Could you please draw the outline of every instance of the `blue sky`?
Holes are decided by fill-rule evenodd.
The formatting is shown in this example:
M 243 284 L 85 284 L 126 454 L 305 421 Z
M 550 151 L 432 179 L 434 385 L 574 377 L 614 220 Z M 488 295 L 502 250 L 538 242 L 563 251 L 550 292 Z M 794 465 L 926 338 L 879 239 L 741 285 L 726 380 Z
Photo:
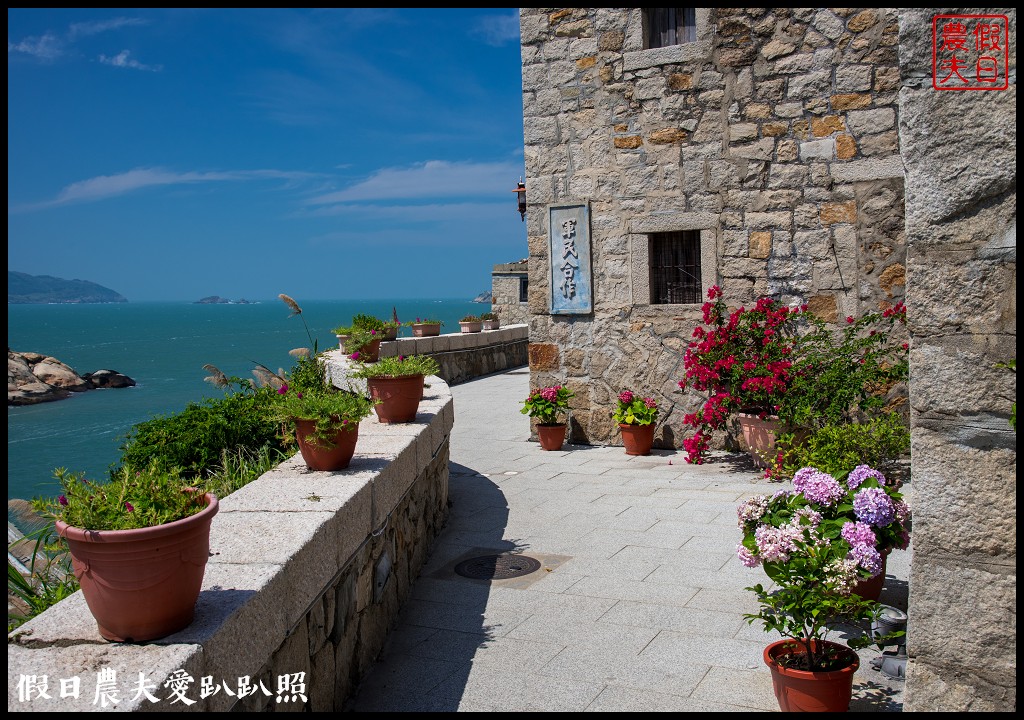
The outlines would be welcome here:
M 515 208 L 514 188 L 524 170 L 518 9 L 307 9 L 239 10 L 175 9 L 8 9 L 8 266 L 11 271 L 93 281 L 122 293 L 131 301 L 194 300 L 209 295 L 253 299 L 275 298 L 280 292 L 309 299 L 468 297 L 490 289 L 491 266 L 527 257 L 526 230 Z

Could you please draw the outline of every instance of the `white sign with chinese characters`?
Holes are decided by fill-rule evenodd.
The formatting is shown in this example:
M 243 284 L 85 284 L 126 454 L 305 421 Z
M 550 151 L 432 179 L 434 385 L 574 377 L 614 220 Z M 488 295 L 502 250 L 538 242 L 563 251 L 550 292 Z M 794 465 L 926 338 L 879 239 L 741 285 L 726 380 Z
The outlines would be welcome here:
M 589 220 L 589 208 L 587 204 L 549 206 L 550 304 L 550 314 L 588 314 L 592 312 L 591 242 Z

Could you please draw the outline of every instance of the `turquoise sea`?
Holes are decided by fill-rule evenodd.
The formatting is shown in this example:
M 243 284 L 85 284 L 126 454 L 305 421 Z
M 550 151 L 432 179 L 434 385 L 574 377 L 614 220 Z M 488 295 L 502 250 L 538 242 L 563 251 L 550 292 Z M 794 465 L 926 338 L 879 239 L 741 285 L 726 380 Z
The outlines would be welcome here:
M 134 388 L 93 390 L 63 400 L 8 409 L 8 498 L 26 498 L 57 493 L 52 471 L 57 467 L 86 472 L 90 478 L 105 479 L 110 465 L 117 462 L 124 434 L 137 422 L 181 411 L 190 402 L 223 394 L 205 380 L 204 364 L 213 364 L 227 374 L 249 378 L 256 362 L 275 369 L 292 367 L 289 349 L 310 346 L 303 319 L 321 350 L 338 346 L 332 328 L 349 324 L 354 313 L 365 313 L 389 320 L 394 310 L 402 322 L 427 317 L 443 320 L 442 332 L 457 332 L 460 317 L 490 310 L 490 306 L 459 299 L 432 299 L 385 301 L 305 301 L 293 295 L 304 313 L 291 318 L 289 308 L 277 298 L 246 305 L 164 302 L 86 305 L 8 305 L 8 345 L 11 350 L 51 355 L 81 374 L 107 368 L 126 374 L 138 383 Z

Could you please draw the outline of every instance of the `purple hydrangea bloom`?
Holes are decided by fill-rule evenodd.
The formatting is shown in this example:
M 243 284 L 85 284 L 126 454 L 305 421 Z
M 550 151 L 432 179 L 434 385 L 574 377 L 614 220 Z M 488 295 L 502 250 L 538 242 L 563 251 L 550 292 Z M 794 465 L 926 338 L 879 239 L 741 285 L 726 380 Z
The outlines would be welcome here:
M 854 498 L 854 511 L 858 519 L 876 527 L 885 527 L 891 524 L 895 518 L 896 512 L 893 502 L 882 488 L 865 488 L 858 491 Z
M 737 508 L 737 514 L 741 526 L 746 522 L 760 519 L 765 513 L 768 507 L 769 499 L 767 495 L 757 495 L 742 503 Z
M 784 562 L 789 560 L 789 554 L 796 549 L 796 540 L 802 538 L 802 532 L 799 528 L 789 525 L 778 528 L 767 525 L 760 525 L 755 531 L 755 539 L 761 559 L 765 562 Z
M 805 473 L 801 470 L 797 473 L 801 475 L 799 480 L 794 475 L 794 487 L 804 495 L 810 502 L 826 506 L 834 505 L 845 496 L 845 491 L 839 483 L 830 475 L 811 468 L 811 472 Z
M 871 577 L 875 577 L 882 571 L 882 556 L 876 549 L 867 545 L 858 544 L 853 546 L 847 558 L 856 560 L 857 564 L 869 572 Z
M 873 547 L 877 546 L 877 538 L 874 532 L 869 525 L 859 522 L 846 522 L 841 529 L 841 535 L 851 546 L 862 545 Z
M 867 465 L 859 465 L 850 472 L 847 478 L 847 484 L 850 489 L 857 489 L 867 478 L 873 478 L 877 480 L 879 485 L 886 486 L 886 480 L 883 474 Z
M 750 552 L 744 545 L 740 544 L 737 548 L 737 556 L 745 567 L 755 567 L 760 564 L 760 558 L 756 555 Z

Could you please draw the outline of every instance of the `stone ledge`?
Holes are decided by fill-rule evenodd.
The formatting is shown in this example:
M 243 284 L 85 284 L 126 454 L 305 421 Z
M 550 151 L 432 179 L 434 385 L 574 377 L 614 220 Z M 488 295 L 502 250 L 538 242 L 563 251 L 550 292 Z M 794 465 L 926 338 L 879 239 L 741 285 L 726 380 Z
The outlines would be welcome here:
M 293 632 L 305 632 L 308 617 L 345 573 L 365 576 L 368 543 L 394 523 L 392 512 L 407 512 L 410 489 L 417 483 L 435 498 L 438 508 L 422 508 L 425 513 L 447 512 L 447 445 L 455 415 L 449 386 L 432 376 L 415 423 L 383 425 L 373 415 L 362 422 L 355 455 L 348 469 L 332 472 L 308 471 L 298 454 L 223 500 L 211 529 L 211 553 L 193 623 L 183 631 L 151 643 L 137 645 L 108 643 L 101 637 L 80 591 L 8 634 L 8 711 L 74 711 L 102 709 L 92 703 L 99 669 L 114 669 L 118 711 L 174 710 L 227 711 L 238 699 L 222 692 L 200 699 L 199 682 L 205 675 L 230 686 L 246 675 L 255 680 L 277 666 L 279 652 Z M 185 671 L 195 680 L 186 693 L 194 705 L 172 704 L 164 683 L 176 669 Z M 19 699 L 19 678 L 48 675 L 50 698 Z M 81 678 L 81 698 L 60 698 L 60 678 Z M 133 700 L 142 671 L 161 702 L 154 704 L 142 698 Z M 428 533 L 425 537 L 403 537 L 406 546 L 429 544 L 434 537 Z M 420 568 L 396 566 L 392 572 L 415 576 Z M 369 611 L 389 613 L 391 606 L 371 604 Z M 394 550 L 425 557 L 427 552 L 412 553 L 399 546 Z M 361 640 L 383 643 L 383 636 Z M 307 695 L 313 695 L 307 674 Z

